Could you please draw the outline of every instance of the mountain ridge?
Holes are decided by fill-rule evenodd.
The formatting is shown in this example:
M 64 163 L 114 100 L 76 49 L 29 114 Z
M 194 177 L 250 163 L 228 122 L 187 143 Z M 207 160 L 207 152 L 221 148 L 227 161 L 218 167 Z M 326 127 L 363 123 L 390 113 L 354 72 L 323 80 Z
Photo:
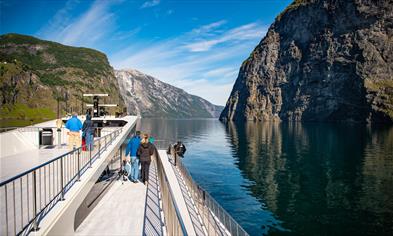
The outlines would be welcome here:
M 132 114 L 144 117 L 157 117 L 180 118 L 217 118 L 224 107 L 211 104 L 211 103 L 206 100 L 198 96 L 189 94 L 183 90 L 167 83 L 163 82 L 158 79 L 134 69 L 123 69 L 121 70 L 115 70 L 115 74 L 119 82 L 121 93 L 127 104 L 128 111 Z
M 76 111 L 83 114 L 83 103 L 93 103 L 89 99 L 82 96 L 83 93 L 107 93 L 111 95 L 102 102 L 119 104 L 119 108 L 111 108 L 111 112 L 119 111 L 126 106 L 125 99 L 131 103 L 129 107 L 132 115 L 134 109 L 140 115 L 145 117 L 198 118 L 205 118 L 218 117 L 224 107 L 214 105 L 202 98 L 187 93 L 183 90 L 162 82 L 157 79 L 135 70 L 129 70 L 130 73 L 139 78 L 133 82 L 140 82 L 142 77 L 150 83 L 144 83 L 146 89 L 151 88 L 145 93 L 146 97 L 138 97 L 138 99 L 149 102 L 149 107 L 140 106 L 126 94 L 131 94 L 125 86 L 120 87 L 119 82 L 124 82 L 115 77 L 115 72 L 105 54 L 97 50 L 83 47 L 73 47 L 50 41 L 42 40 L 32 36 L 11 33 L 0 35 L 0 74 L 1 126 L 23 126 L 56 118 L 57 100 L 60 100 L 60 115 L 65 115 L 66 112 Z M 158 88 L 165 88 L 168 96 L 163 96 L 164 90 L 154 91 Z M 165 105 L 162 110 L 159 104 Z M 162 99 L 168 102 L 162 104 Z M 179 101 L 172 101 L 174 97 Z

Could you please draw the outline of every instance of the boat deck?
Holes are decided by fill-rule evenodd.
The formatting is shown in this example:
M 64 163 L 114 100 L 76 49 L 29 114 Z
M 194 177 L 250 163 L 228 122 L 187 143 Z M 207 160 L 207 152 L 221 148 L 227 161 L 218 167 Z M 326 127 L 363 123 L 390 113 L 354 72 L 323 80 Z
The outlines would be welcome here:
M 165 223 L 163 218 L 160 186 L 157 175 L 157 169 L 155 161 L 151 162 L 149 176 L 149 182 L 147 186 L 139 182 L 135 184 L 129 181 L 123 181 L 121 177 L 114 183 L 105 195 L 77 229 L 75 233 L 78 235 L 157 235 L 155 236 L 165 235 Z M 191 198 L 185 191 L 187 191 L 184 183 L 178 182 L 180 176 L 176 168 L 172 168 L 172 164 L 165 150 L 158 151 L 178 206 L 186 227 L 193 232 L 192 235 L 206 235 L 206 231 L 203 230 L 203 225 Z
M 174 166 L 172 155 L 165 150 L 158 150 L 150 165 L 149 182 L 147 186 L 139 182 L 124 181 L 118 173 L 122 165 L 127 137 L 136 123 L 136 118 L 128 117 L 129 123 L 121 129 L 116 129 L 109 134 L 95 140 L 93 151 L 86 151 L 81 148 L 70 151 L 63 145 L 37 148 L 33 150 L 21 150 L 18 154 L 0 156 L 0 179 L 2 183 L 0 194 L 1 232 L 7 235 L 13 235 L 19 232 L 35 235 L 137 235 L 147 235 L 158 236 L 172 234 L 182 234 L 203 236 L 208 235 L 230 235 L 234 232 L 238 235 L 247 235 L 241 227 L 201 188 L 195 182 L 180 160 L 178 166 Z M 21 130 L 5 134 L 18 139 L 19 132 L 34 132 Z M 165 148 L 169 145 L 164 142 L 156 144 L 158 148 Z M 39 231 L 29 231 L 38 227 Z
M 0 157 L 0 182 L 24 172 L 42 164 L 58 157 L 70 151 L 71 150 L 65 149 L 34 149 L 36 150 L 31 150 L 23 152 L 8 156 Z
M 144 220 L 143 235 L 156 236 L 164 235 L 165 228 L 164 227 L 165 222 L 164 221 L 162 211 L 162 203 L 161 199 L 160 186 L 157 174 L 157 166 L 154 160 L 150 166 L 149 177 L 149 181 L 146 194 L 145 210 L 144 215 Z
M 129 181 L 124 182 L 119 180 L 114 182 L 110 189 L 87 217 L 77 229 L 75 233 L 77 235 L 142 235 L 144 216 L 144 209 L 146 197 L 146 187 L 141 183 L 135 184 Z

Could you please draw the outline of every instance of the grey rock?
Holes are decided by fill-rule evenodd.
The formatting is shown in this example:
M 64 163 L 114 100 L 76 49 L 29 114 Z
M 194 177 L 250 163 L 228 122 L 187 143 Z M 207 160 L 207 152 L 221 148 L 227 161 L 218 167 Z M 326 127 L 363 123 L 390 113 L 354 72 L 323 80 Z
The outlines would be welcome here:
M 311 121 L 333 121 L 378 122 L 393 123 L 393 0 L 347 0 L 343 1 L 335 0 L 296 0 L 279 16 L 269 29 L 267 34 L 241 66 L 239 74 L 225 108 L 220 116 L 220 120 L 253 120 L 264 121 L 268 120 Z
M 115 75 L 118 80 L 120 91 L 125 102 L 129 113 L 143 117 L 148 117 L 183 118 L 214 118 L 219 117 L 223 107 L 214 105 L 207 101 L 197 96 L 191 95 L 182 90 L 136 70 L 116 70 Z

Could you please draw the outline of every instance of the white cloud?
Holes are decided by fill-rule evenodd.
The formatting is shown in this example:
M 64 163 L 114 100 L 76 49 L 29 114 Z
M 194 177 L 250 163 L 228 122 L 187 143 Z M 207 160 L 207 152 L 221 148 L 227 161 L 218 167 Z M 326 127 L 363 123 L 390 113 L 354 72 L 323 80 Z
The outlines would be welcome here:
M 236 78 L 240 66 L 242 62 L 251 52 L 266 32 L 266 27 L 263 26 L 256 22 L 232 28 L 225 28 L 227 21 L 223 20 L 198 27 L 184 34 L 174 38 L 162 41 L 138 44 L 124 49 L 117 53 L 110 55 L 110 60 L 115 68 L 121 69 L 134 68 L 151 75 L 163 81 L 183 89 L 188 92 L 202 97 L 210 101 L 215 104 L 224 105 L 228 98 Z M 207 49 L 209 50 L 194 50 L 197 49 Z M 204 46 L 202 42 L 207 42 Z
M 67 27 L 67 26 L 70 22 L 71 18 L 71 13 L 74 8 L 78 5 L 79 1 L 80 0 L 68 0 L 63 8 L 56 12 L 56 13 L 52 18 L 45 26 L 41 28 L 37 34 L 41 36 L 50 35 L 53 31 L 57 31 L 62 30 Z
M 111 8 L 114 4 L 122 1 L 102 1 L 98 0 L 91 4 L 87 11 L 75 18 L 70 14 L 79 0 L 69 0 L 61 10 L 57 12 L 50 22 L 38 32 L 39 37 L 70 45 L 97 48 L 101 48 L 110 43 L 130 42 L 128 48 L 122 48 L 116 52 L 110 52 L 108 56 L 113 66 L 119 69 L 133 68 L 153 76 L 163 81 L 183 89 L 188 92 L 202 97 L 216 104 L 224 105 L 229 95 L 236 78 L 241 63 L 255 47 L 266 32 L 266 27 L 262 26 L 259 22 L 255 22 L 230 28 L 226 20 L 216 21 L 193 29 L 179 36 L 163 40 L 155 39 L 151 41 L 128 40 L 142 29 L 138 28 L 128 31 L 119 31 L 116 20 Z M 152 4 L 155 1 L 148 1 Z
M 203 76 L 208 78 L 211 77 L 217 77 L 221 76 L 228 77 L 233 77 L 237 75 L 238 69 L 235 69 L 231 67 L 220 67 L 222 68 L 217 68 L 206 72 Z
M 141 9 L 146 8 L 148 8 L 156 6 L 160 4 L 160 0 L 151 0 L 144 2 L 144 4 L 140 7 Z
M 119 31 L 115 33 L 112 35 L 112 39 L 115 40 L 122 41 L 130 38 L 134 36 L 139 32 L 141 31 L 142 27 L 138 27 L 134 29 L 129 31 Z
M 205 25 L 202 26 L 198 28 L 192 30 L 190 33 L 194 35 L 203 34 L 210 34 L 212 30 L 214 30 L 227 23 L 227 21 L 225 20 L 221 20 L 216 22 L 215 22 Z
M 233 42 L 247 40 L 258 39 L 261 35 L 266 33 L 266 28 L 259 27 L 257 23 L 249 23 L 251 24 L 244 25 L 230 30 L 219 36 L 212 39 L 206 40 L 200 40 L 196 42 L 193 42 L 185 46 L 188 49 L 193 52 L 200 52 L 209 50 L 216 45 L 231 41 Z
M 43 28 L 38 32 L 38 35 L 44 38 L 59 42 L 64 44 L 78 46 L 94 47 L 94 44 L 107 35 L 113 32 L 115 28 L 114 16 L 110 11 L 110 1 L 95 1 L 86 12 L 72 21 L 68 18 L 67 14 L 71 7 L 68 5 L 73 5 L 74 1 L 72 0 L 67 2 L 66 6 L 55 14 L 51 21 Z

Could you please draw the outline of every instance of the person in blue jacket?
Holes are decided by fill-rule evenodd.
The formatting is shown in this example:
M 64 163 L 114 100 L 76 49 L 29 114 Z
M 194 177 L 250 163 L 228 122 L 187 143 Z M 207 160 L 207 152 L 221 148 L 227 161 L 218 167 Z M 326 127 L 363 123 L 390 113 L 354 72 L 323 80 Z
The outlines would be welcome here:
M 140 145 L 141 141 L 140 135 L 140 131 L 137 131 L 134 137 L 131 138 L 128 143 L 126 148 L 126 152 L 125 154 L 126 156 L 130 155 L 131 169 L 131 171 L 129 177 L 130 180 L 135 183 L 138 181 L 139 177 L 139 158 L 137 155 L 137 151 Z
M 68 135 L 68 146 L 70 149 L 74 148 L 82 146 L 81 145 L 81 137 L 80 132 L 82 128 L 82 123 L 77 117 L 77 113 L 74 112 L 71 119 L 70 119 L 66 122 L 65 127 L 69 130 Z

